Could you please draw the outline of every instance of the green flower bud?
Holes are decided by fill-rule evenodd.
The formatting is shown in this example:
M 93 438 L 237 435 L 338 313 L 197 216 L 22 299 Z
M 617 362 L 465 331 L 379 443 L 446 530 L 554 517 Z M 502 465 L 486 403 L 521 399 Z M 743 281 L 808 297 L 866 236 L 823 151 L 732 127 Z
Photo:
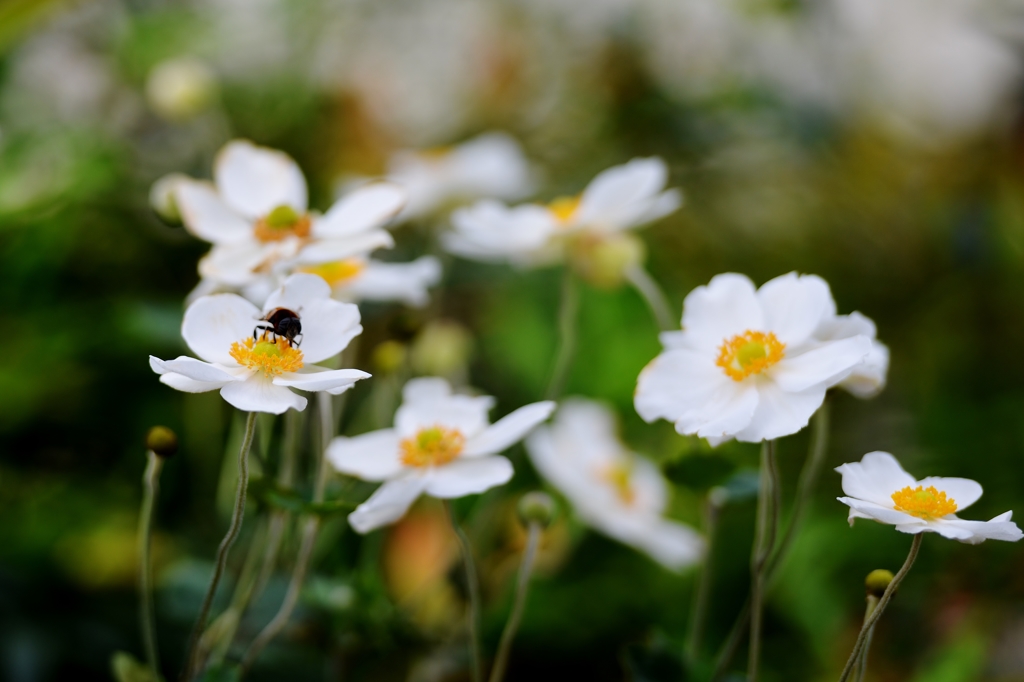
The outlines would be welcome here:
M 894 576 L 892 572 L 884 569 L 876 569 L 869 573 L 865 580 L 865 586 L 869 595 L 881 597 L 889 585 L 893 581 Z
M 162 458 L 168 458 L 174 455 L 178 449 L 178 440 L 176 434 L 169 428 L 162 426 L 154 426 L 148 432 L 146 438 L 146 447 Z
M 535 491 L 526 494 L 520 499 L 517 508 L 520 519 L 525 527 L 535 522 L 544 528 L 550 525 L 556 515 L 557 509 L 555 502 L 550 496 L 543 492 Z
M 410 358 L 414 371 L 421 375 L 449 377 L 464 370 L 469 360 L 472 349 L 472 337 L 469 331 L 457 322 L 440 320 L 427 324 L 416 337 L 411 347 Z
M 398 370 L 406 360 L 407 354 L 407 350 L 405 345 L 397 341 L 391 340 L 380 343 L 373 351 L 372 360 L 374 366 L 381 374 L 389 374 Z
M 640 264 L 645 260 L 646 252 L 644 243 L 633 234 L 602 234 L 584 233 L 572 239 L 568 245 L 568 257 L 571 267 L 585 280 L 594 286 L 602 288 L 613 288 L 622 284 L 629 268 Z
M 149 105 L 159 116 L 171 121 L 180 121 L 189 119 L 204 111 L 213 103 L 217 93 L 217 82 L 213 72 L 202 62 L 192 57 L 183 57 L 164 61 L 156 65 L 149 73 L 146 84 L 146 98 Z

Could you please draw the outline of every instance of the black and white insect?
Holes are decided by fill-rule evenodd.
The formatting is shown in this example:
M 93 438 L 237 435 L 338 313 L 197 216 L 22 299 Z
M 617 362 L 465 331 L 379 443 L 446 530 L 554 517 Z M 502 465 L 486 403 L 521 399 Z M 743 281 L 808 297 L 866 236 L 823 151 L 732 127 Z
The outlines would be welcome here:
M 277 337 L 281 337 L 287 340 L 290 346 L 299 347 L 302 339 L 302 327 L 299 315 L 295 312 L 286 308 L 278 307 L 270 311 L 260 319 L 255 328 L 253 334 L 254 340 L 258 340 L 260 333 L 265 337 L 269 336 L 271 341 L 276 341 Z

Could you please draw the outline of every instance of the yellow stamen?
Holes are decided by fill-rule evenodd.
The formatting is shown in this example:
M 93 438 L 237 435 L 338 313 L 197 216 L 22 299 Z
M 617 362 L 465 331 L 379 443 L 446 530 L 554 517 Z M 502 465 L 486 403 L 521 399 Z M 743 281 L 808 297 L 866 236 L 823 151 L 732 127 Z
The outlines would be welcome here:
M 446 428 L 441 426 L 435 426 L 422 429 L 414 436 L 400 441 L 401 460 L 405 465 L 418 467 L 437 466 L 449 463 L 460 455 L 465 445 L 465 438 L 459 430 Z
M 564 225 L 570 222 L 579 206 L 581 201 L 581 195 L 575 196 L 564 196 L 556 198 L 548 204 L 548 208 L 560 223 Z
M 919 518 L 927 520 L 935 520 L 956 512 L 957 508 L 955 500 L 948 498 L 946 492 L 940 492 L 933 485 L 926 488 L 919 486 L 913 489 L 908 486 L 890 495 L 896 508 L 895 509 Z
M 361 273 L 366 267 L 365 262 L 357 258 L 343 260 L 298 268 L 302 272 L 318 275 L 333 287 L 340 285 L 352 279 Z
M 741 381 L 749 376 L 763 372 L 784 357 L 785 344 L 779 341 L 772 332 L 764 333 L 749 330 L 724 341 L 720 348 L 716 364 L 723 369 L 728 376 L 736 381 Z
M 278 376 L 286 372 L 295 372 L 303 367 L 303 355 L 300 350 L 291 346 L 287 340 L 279 336 L 273 341 L 268 340 L 268 336 L 265 332 L 258 341 L 250 337 L 232 344 L 229 353 L 240 365 L 249 369 L 261 371 L 267 377 Z
M 628 464 L 618 463 L 610 466 L 603 470 L 601 475 L 606 481 L 612 485 L 621 501 L 628 506 L 633 504 L 636 499 L 636 493 L 632 483 L 632 468 Z
M 291 207 L 286 205 L 282 205 L 275 208 L 263 218 L 257 221 L 254 227 L 254 236 L 262 242 L 279 241 L 291 236 L 302 238 L 308 237 L 310 233 L 311 223 L 309 216 L 305 214 L 300 214 Z

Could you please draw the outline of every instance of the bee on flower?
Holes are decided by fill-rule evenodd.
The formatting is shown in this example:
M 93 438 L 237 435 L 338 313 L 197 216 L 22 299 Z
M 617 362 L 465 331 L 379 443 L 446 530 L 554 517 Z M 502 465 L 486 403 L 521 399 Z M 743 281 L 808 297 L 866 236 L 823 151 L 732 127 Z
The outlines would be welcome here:
M 327 448 L 327 455 L 336 470 L 369 481 L 383 481 L 382 485 L 347 518 L 358 533 L 366 533 L 401 519 L 413 502 L 423 494 L 442 499 L 455 498 L 478 493 L 507 482 L 514 474 L 511 462 L 498 454 L 523 438 L 554 411 L 554 403 L 546 401 L 523 406 L 491 425 L 486 414 L 494 405 L 493 397 L 455 395 L 447 381 L 436 377 L 410 380 L 403 389 L 403 403 L 396 413 L 393 427 L 350 438 L 336 437 Z
M 451 252 L 466 258 L 488 262 L 507 262 L 522 266 L 535 266 L 566 260 L 583 276 L 596 284 L 611 285 L 621 281 L 627 268 L 642 262 L 644 255 L 643 245 L 629 231 L 677 211 L 683 200 L 679 190 L 665 188 L 668 172 L 664 162 L 657 158 L 639 158 L 599 173 L 579 195 L 558 198 L 547 204 L 527 204 L 511 207 L 494 200 L 483 200 L 472 206 L 456 210 L 451 217 L 453 231 L 445 235 L 445 246 Z
M 167 361 L 151 356 L 150 364 L 162 382 L 178 390 L 195 393 L 217 390 L 226 401 L 240 410 L 281 414 L 289 409 L 304 410 L 308 400 L 290 390 L 323 391 L 336 395 L 350 389 L 355 382 L 371 375 L 356 369 L 330 369 L 314 364 L 336 356 L 362 331 L 358 306 L 331 300 L 329 287 L 321 278 L 307 274 L 297 274 L 289 277 L 280 288 L 270 295 L 262 310 L 236 294 L 215 294 L 197 299 L 186 310 L 182 325 L 182 336 L 189 347 L 200 359 L 184 356 Z
M 681 523 L 665 519 L 664 514 L 668 501 L 669 487 L 657 467 L 647 459 L 628 451 L 616 434 L 615 418 L 609 409 L 598 403 L 581 399 L 568 399 L 560 406 L 553 425 L 540 427 L 529 436 L 526 442 L 531 461 L 544 478 L 560 490 L 569 500 L 579 516 L 587 524 L 610 537 L 644 552 L 669 569 L 678 570 L 699 560 L 704 551 L 704 541 L 696 531 Z

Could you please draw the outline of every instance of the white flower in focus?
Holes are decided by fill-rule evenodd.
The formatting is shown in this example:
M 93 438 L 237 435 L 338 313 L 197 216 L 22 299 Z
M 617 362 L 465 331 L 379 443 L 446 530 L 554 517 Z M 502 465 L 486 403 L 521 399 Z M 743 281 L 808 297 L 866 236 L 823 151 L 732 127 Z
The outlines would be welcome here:
M 731 438 L 750 443 L 777 438 L 800 431 L 823 402 L 827 389 L 849 377 L 852 371 L 867 359 L 872 349 L 872 339 L 861 334 L 833 340 L 820 340 L 814 335 L 824 322 L 837 316 L 828 285 L 819 277 L 792 273 L 772 279 L 757 290 L 746 276 L 731 273 L 715 276 L 708 285 L 696 288 L 685 298 L 681 332 L 665 332 L 660 336 L 665 350 L 641 371 L 634 399 L 637 412 L 647 422 L 662 418 L 672 421 L 679 433 L 707 438 L 713 446 Z
M 850 507 L 849 520 L 851 526 L 856 518 L 864 518 L 895 526 L 896 530 L 907 533 L 935 532 L 947 538 L 976 545 L 987 539 L 1014 541 L 1021 540 L 1022 532 L 1011 520 L 1013 512 L 1009 511 L 988 521 L 972 521 L 959 519 L 954 513 L 969 506 L 979 499 L 983 492 L 981 485 L 972 480 L 962 478 L 928 477 L 919 481 L 905 471 L 891 454 L 884 452 L 873 452 L 865 455 L 860 462 L 844 464 L 836 469 L 842 476 L 842 487 L 846 497 L 836 498 Z
M 651 222 L 676 210 L 682 203 L 681 193 L 676 189 L 664 190 L 668 173 L 664 162 L 657 158 L 644 158 L 605 170 L 594 178 L 579 196 L 558 198 L 546 205 L 532 204 L 509 207 L 497 201 L 487 200 L 455 211 L 452 215 L 453 232 L 445 235 L 445 246 L 451 252 L 467 258 L 484 261 L 510 262 L 523 265 L 535 265 L 558 259 L 560 250 L 567 241 L 570 252 L 575 248 L 592 249 L 595 243 L 615 238 L 625 231 Z
M 526 441 L 531 460 L 539 472 L 568 498 L 578 514 L 588 525 L 613 538 L 646 553 L 668 568 L 676 570 L 699 561 L 704 549 L 704 542 L 698 533 L 688 526 L 662 518 L 668 502 L 669 487 L 656 466 L 647 459 L 626 450 L 616 435 L 615 419 L 609 410 L 600 404 L 580 399 L 569 399 L 562 404 L 552 426 L 538 428 Z
M 329 287 L 320 277 L 298 273 L 288 278 L 280 289 L 271 294 L 262 311 L 244 298 L 233 294 L 218 294 L 199 298 L 187 308 L 182 325 L 182 337 L 200 360 L 184 356 L 167 361 L 150 356 L 150 366 L 161 378 L 161 382 L 181 391 L 202 392 L 217 390 L 226 401 L 240 410 L 281 414 L 290 408 L 302 411 L 308 401 L 291 390 L 322 391 L 337 395 L 371 375 L 356 369 L 329 369 L 312 364 L 335 357 L 362 331 L 358 306 L 331 300 Z M 279 307 L 298 314 L 302 333 L 292 341 L 265 328 L 269 324 L 260 320 Z
M 522 199 L 534 190 L 533 172 L 518 143 L 509 135 L 502 133 L 487 133 L 456 146 L 434 150 L 416 151 L 407 150 L 396 153 L 390 161 L 386 179 L 407 191 L 408 199 L 399 220 L 422 217 L 451 202 L 491 198 L 510 200 Z
M 476 397 L 452 394 L 451 386 L 443 379 L 423 378 L 409 381 L 403 389 L 403 403 L 396 413 L 393 428 L 375 431 L 351 438 L 340 437 L 332 440 L 326 454 L 337 471 L 371 481 L 384 481 L 382 485 L 347 518 L 358 533 L 365 533 L 398 520 L 421 494 L 444 499 L 479 493 L 508 481 L 514 472 L 509 460 L 497 454 L 523 438 L 527 433 L 550 415 L 556 405 L 548 400 L 519 408 L 494 424 L 489 424 L 487 415 L 495 400 L 488 396 Z
M 393 246 L 391 235 L 381 227 L 402 208 L 405 195 L 399 187 L 384 183 L 376 183 L 360 187 L 339 201 L 323 216 L 308 212 L 306 182 L 298 166 L 284 153 L 256 146 L 246 141 L 237 140 L 227 144 L 219 153 L 214 165 L 214 184 L 192 180 L 180 182 L 176 189 L 176 204 L 186 228 L 196 237 L 212 243 L 214 247 L 199 263 L 201 277 L 227 286 L 243 288 L 283 268 L 290 269 L 297 265 L 331 262 L 364 255 L 377 248 Z
M 424 256 L 412 262 L 402 263 L 383 262 L 360 257 L 301 267 L 300 271 L 318 275 L 330 284 L 335 299 L 354 302 L 367 301 L 399 301 L 413 307 L 423 307 L 429 300 L 428 288 L 437 284 L 441 280 L 441 262 L 433 256 Z
M 871 340 L 871 349 L 867 357 L 851 371 L 851 373 L 837 385 L 859 398 L 870 398 L 876 396 L 885 387 L 889 363 L 889 348 L 877 340 L 877 330 L 873 321 L 858 312 L 854 312 L 848 315 L 838 315 L 824 322 L 814 335 L 819 341 L 831 341 L 860 336 L 865 336 Z

